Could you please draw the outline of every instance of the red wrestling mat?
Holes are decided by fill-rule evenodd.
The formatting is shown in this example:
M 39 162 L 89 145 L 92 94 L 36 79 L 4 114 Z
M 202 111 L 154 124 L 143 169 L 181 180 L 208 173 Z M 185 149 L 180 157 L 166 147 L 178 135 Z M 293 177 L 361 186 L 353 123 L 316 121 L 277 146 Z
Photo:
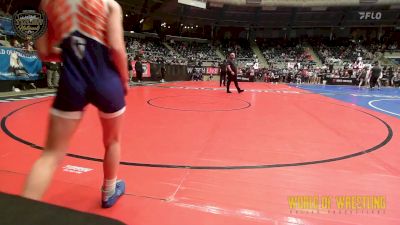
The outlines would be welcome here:
M 190 81 L 186 81 L 182 82 L 171 82 L 160 84 L 157 86 L 162 87 L 186 88 L 190 89 L 194 88 L 217 89 L 223 89 L 227 88 L 224 86 L 219 87 L 219 81 L 200 82 Z M 259 82 L 255 83 L 249 82 L 240 82 L 240 87 L 247 90 L 251 89 L 258 90 L 267 90 L 282 91 L 286 90 L 288 91 L 293 90 L 301 92 L 307 92 L 305 91 L 306 90 L 296 89 L 287 85 L 282 84 L 264 83 Z M 232 83 L 230 88 L 232 91 L 236 91 L 236 89 L 233 83 Z
M 112 209 L 104 210 L 99 207 L 102 172 L 100 161 L 103 155 L 100 127 L 96 110 L 89 106 L 68 153 L 44 201 L 72 208 L 115 218 L 129 224 L 191 224 L 364 224 L 400 225 L 400 196 L 399 192 L 400 182 L 398 165 L 400 158 L 399 120 L 370 110 L 287 86 L 258 83 L 240 83 L 242 89 L 273 90 L 269 92 L 250 92 L 226 94 L 216 82 L 176 82 L 155 86 L 132 88 L 127 99 L 128 107 L 124 128 L 122 163 L 119 176 L 127 181 L 127 195 Z M 0 161 L 0 192 L 19 193 L 26 175 L 35 159 L 39 156 L 46 132 L 48 112 L 52 98 L 0 104 L 2 123 Z M 346 209 L 336 205 L 342 196 L 384 196 L 384 210 L 351 210 L 351 201 Z M 332 202 L 331 210 L 290 210 L 288 196 L 316 196 L 320 199 L 329 195 Z M 278 90 L 291 90 L 286 93 Z

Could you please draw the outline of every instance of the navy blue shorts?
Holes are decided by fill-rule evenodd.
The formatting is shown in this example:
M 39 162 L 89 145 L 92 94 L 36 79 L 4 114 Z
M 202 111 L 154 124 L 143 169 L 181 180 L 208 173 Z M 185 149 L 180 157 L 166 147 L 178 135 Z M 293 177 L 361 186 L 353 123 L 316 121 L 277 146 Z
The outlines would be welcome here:
M 100 112 L 100 116 L 104 118 L 113 118 L 122 114 L 125 110 L 125 102 L 124 93 L 121 81 L 118 76 L 109 76 L 105 79 L 94 81 L 91 79 L 86 79 L 83 77 L 70 76 L 70 74 L 62 74 L 60 79 L 59 88 L 53 104 L 52 114 L 69 119 L 79 119 L 82 117 L 82 113 L 85 107 L 90 103 L 97 107 Z
M 61 117 L 71 119 L 80 119 L 84 108 L 90 103 L 98 108 L 103 118 L 112 118 L 121 115 L 125 110 L 125 100 L 123 88 L 121 80 L 111 60 L 108 47 L 94 40 L 83 35 L 79 32 L 75 32 L 65 39 L 60 46 L 62 50 L 62 59 L 64 66 L 61 74 L 58 92 L 53 104 L 52 114 Z

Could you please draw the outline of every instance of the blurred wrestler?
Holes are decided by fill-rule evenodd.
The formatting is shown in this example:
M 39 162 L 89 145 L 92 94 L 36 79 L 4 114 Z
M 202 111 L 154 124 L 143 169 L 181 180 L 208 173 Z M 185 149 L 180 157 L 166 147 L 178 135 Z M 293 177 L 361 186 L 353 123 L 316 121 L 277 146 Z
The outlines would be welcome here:
M 102 191 L 102 207 L 107 208 L 113 206 L 119 198 L 125 191 L 125 182 L 117 179 L 117 175 L 120 158 L 120 148 L 122 118 L 125 111 L 125 96 L 128 91 L 128 70 L 126 50 L 124 45 L 122 21 L 122 9 L 115 0 L 60 0 L 56 4 L 49 0 L 42 0 L 41 7 L 46 13 L 48 17 L 48 31 L 36 41 L 36 46 L 40 58 L 45 61 L 49 58 L 62 58 L 64 65 L 57 95 L 52 106 L 45 148 L 39 159 L 35 163 L 27 179 L 23 193 L 25 197 L 33 199 L 41 199 L 49 184 L 57 167 L 63 159 L 72 136 L 75 132 L 82 117 L 84 108 L 90 103 L 98 108 L 103 131 L 103 141 L 105 152 L 103 164 L 104 176 Z

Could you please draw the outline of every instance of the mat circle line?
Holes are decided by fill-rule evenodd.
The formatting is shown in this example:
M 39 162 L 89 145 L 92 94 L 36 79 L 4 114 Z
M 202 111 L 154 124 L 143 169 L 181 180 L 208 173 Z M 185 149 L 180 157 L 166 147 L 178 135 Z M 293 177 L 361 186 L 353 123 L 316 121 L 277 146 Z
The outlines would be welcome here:
M 129 162 L 121 161 L 120 164 L 128 166 L 160 168 L 179 169 L 204 170 L 231 170 L 254 169 L 265 169 L 270 168 L 289 167 L 310 165 L 326 163 L 338 161 L 347 159 L 370 153 L 377 150 L 381 148 L 390 142 L 393 136 L 393 131 L 389 124 L 383 120 L 378 117 L 374 115 L 356 108 L 352 108 L 338 104 L 334 104 L 336 105 L 352 109 L 368 115 L 384 124 L 387 129 L 387 135 L 385 139 L 378 144 L 370 148 L 350 154 L 337 157 L 319 160 L 299 162 L 292 163 L 272 164 L 251 165 L 231 166 L 199 166 L 185 165 L 163 164 L 142 163 L 134 162 Z M 30 142 L 19 137 L 12 133 L 7 127 L 7 119 L 15 113 L 30 106 L 44 102 L 49 100 L 45 100 L 25 105 L 16 109 L 12 111 L 2 118 L 1 123 L 1 128 L 3 132 L 13 139 L 19 142 L 29 146 L 35 149 L 41 150 L 45 149 L 43 147 Z M 102 159 L 85 156 L 70 153 L 66 153 L 69 157 L 98 162 L 103 162 Z
M 175 98 L 187 96 L 188 95 L 181 95 L 177 96 L 166 96 L 149 99 L 147 102 L 147 104 L 153 107 L 170 110 L 181 111 L 208 112 L 222 112 L 233 111 L 242 110 L 251 107 L 251 103 L 247 101 L 241 99 L 235 98 L 230 98 L 238 101 L 240 101 L 246 104 L 245 106 L 239 108 L 225 109 L 206 110 L 186 109 L 173 108 L 171 107 L 166 107 L 154 104 L 154 101 L 161 99 L 170 98 Z M 213 97 L 218 98 L 227 99 L 225 98 L 212 96 Z M 207 97 L 212 97 L 210 96 Z
M 373 104 L 374 102 L 387 101 L 400 101 L 400 99 L 381 99 L 377 100 L 373 100 L 368 102 L 368 105 L 377 110 L 388 113 L 393 115 L 400 116 L 400 114 L 392 112 L 393 111 L 386 110 L 376 106 Z

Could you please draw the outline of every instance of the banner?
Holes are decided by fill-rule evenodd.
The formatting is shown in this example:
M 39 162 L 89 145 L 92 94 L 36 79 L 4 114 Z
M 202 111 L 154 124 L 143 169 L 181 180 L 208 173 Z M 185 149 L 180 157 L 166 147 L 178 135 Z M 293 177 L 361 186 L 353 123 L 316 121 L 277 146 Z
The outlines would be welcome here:
M 243 75 L 237 75 L 237 80 L 241 82 L 249 82 L 250 81 L 250 77 L 247 77 Z
M 360 11 L 358 12 L 359 14 L 359 19 L 362 20 L 381 20 L 382 17 L 382 13 L 381 12 L 367 11 Z
M 327 78 L 326 81 L 327 79 L 327 84 L 332 85 L 355 85 L 357 82 L 358 81 L 354 78 Z
M 10 18 L 0 17 L 0 32 L 1 32 L 6 35 L 14 35 L 15 33 L 15 32 L 12 25 L 12 20 Z
M 201 73 L 203 75 L 218 75 L 219 73 L 219 68 L 217 67 L 207 67 L 191 66 L 187 66 L 187 72 L 188 74 L 192 74 L 194 72 Z
M 20 49 L 0 47 L 0 80 L 35 80 L 39 79 L 39 73 L 42 67 L 42 63 L 36 54 L 36 52 L 32 53 L 26 52 Z M 17 65 L 19 67 L 17 70 L 12 67 L 12 63 Z M 13 57 L 13 62 L 11 62 Z
M 350 25 L 354 26 L 361 25 L 369 25 L 373 24 L 380 25 L 389 25 L 389 24 L 393 25 L 399 16 L 400 15 L 399 10 L 363 10 L 361 11 L 350 11 L 346 13 L 345 12 L 345 16 L 343 20 L 342 26 Z
M 150 78 L 151 76 L 151 70 L 150 63 L 142 63 L 142 67 L 144 72 L 143 73 L 142 77 L 144 78 L 145 77 Z M 136 77 L 136 73 L 135 66 L 136 61 L 131 61 L 131 63 L 133 71 L 133 77 Z
M 192 66 L 187 66 L 187 73 L 191 75 L 191 74 L 196 73 L 206 74 L 206 67 Z
M 345 16 L 344 21 L 351 20 L 351 21 L 372 22 L 378 22 L 384 20 L 395 20 L 398 18 L 399 14 L 398 10 L 381 10 L 377 11 L 354 11 L 346 13 Z
M 207 67 L 207 73 L 206 71 L 207 74 L 218 75 L 219 73 L 219 68 L 217 67 Z

